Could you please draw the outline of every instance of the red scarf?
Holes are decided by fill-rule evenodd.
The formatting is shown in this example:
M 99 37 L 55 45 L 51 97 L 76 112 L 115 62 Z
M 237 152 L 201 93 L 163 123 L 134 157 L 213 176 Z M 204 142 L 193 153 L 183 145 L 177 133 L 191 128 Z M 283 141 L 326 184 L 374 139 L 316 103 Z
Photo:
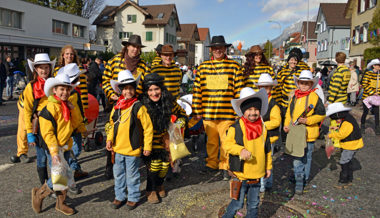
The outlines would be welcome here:
M 39 99 L 45 96 L 44 90 L 45 80 L 42 78 L 38 76 L 37 79 L 37 80 L 33 85 L 33 91 L 34 97 L 35 99 Z
M 270 98 L 272 94 L 270 92 L 268 95 L 268 100 Z
M 80 95 L 81 95 L 81 91 L 79 86 L 75 87 L 75 89 L 79 94 Z
M 121 95 L 118 100 L 115 106 L 114 107 L 115 110 L 119 109 L 121 110 L 126 109 L 133 105 L 137 100 L 137 99 L 138 98 L 134 97 L 130 99 L 125 99 L 123 95 Z
M 304 97 L 310 94 L 310 93 L 315 91 L 317 89 L 315 88 L 313 89 L 311 89 L 307 91 L 303 92 L 298 89 L 295 91 L 295 95 L 297 99 Z
M 58 98 L 55 94 L 54 97 L 60 104 L 61 102 L 61 106 L 64 119 L 66 122 L 70 120 L 70 110 L 67 104 L 67 101 L 62 101 L 59 97 Z
M 248 140 L 252 140 L 258 138 L 262 133 L 263 128 L 262 123 L 261 117 L 254 122 L 252 122 L 243 117 L 241 118 L 244 123 L 246 130 L 246 135 Z

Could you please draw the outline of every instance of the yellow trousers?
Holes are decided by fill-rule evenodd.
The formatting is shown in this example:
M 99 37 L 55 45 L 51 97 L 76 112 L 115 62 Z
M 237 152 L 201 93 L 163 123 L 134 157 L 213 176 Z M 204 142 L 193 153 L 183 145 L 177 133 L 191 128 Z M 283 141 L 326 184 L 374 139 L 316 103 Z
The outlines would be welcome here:
M 20 157 L 20 155 L 29 153 L 28 152 L 27 137 L 27 135 L 25 126 L 24 115 L 24 109 L 18 104 L 17 104 L 19 112 L 18 121 L 17 140 L 17 156 Z
M 215 169 L 220 169 L 227 170 L 228 166 L 227 155 L 223 148 L 222 144 L 226 136 L 227 131 L 230 126 L 234 123 L 234 121 L 226 120 L 205 120 L 203 121 L 207 137 L 207 146 L 206 144 L 207 151 L 206 166 Z M 218 157 L 218 152 L 219 154 L 219 160 Z

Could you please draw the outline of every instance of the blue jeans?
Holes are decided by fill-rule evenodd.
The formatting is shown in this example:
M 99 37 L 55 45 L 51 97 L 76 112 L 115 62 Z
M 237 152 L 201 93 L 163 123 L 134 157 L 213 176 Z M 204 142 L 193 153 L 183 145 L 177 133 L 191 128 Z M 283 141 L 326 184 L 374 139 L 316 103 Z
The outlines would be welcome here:
M 72 136 L 73 142 L 72 151 L 74 155 L 74 157 L 73 158 L 71 154 L 68 161 L 68 162 L 71 169 L 75 171 L 76 170 L 80 170 L 81 168 L 80 164 L 79 164 L 77 159 L 81 153 L 82 147 L 82 137 L 81 133 L 74 133 Z
M 44 149 L 45 152 L 48 160 L 48 163 L 51 170 L 52 163 L 52 159 L 50 154 L 49 151 Z M 47 182 L 48 187 L 53 190 L 53 186 L 51 176 L 50 176 Z M 68 162 L 70 155 L 70 151 L 65 151 L 64 154 L 64 159 Z
M 37 167 L 39 168 L 43 168 L 47 167 L 47 157 L 45 151 L 45 149 L 41 147 L 36 145 L 35 147 L 36 149 L 37 163 Z
M 258 216 L 258 206 L 260 202 L 259 194 L 260 190 L 260 183 L 253 184 L 249 184 L 245 183 L 248 181 L 243 181 L 241 187 L 239 196 L 239 200 L 236 200 L 232 199 L 231 203 L 228 205 L 226 213 L 223 216 L 223 218 L 233 218 L 236 213 L 239 209 L 243 208 L 244 204 L 245 197 L 247 194 L 247 213 L 246 217 L 253 218 L 254 218 Z
M 139 170 L 140 164 L 140 157 L 128 156 L 117 153 L 115 153 L 115 162 L 113 167 L 113 171 L 115 182 L 115 188 L 114 186 L 115 194 L 115 199 L 121 201 L 127 200 L 133 202 L 138 202 L 140 197 L 140 174 Z M 128 191 L 128 197 L 125 192 L 126 188 Z
M 296 182 L 296 186 L 297 188 L 297 183 L 304 182 L 302 181 L 307 181 L 309 178 L 311 167 L 312 158 L 312 154 L 315 142 L 307 142 L 307 148 L 305 148 L 304 156 L 302 157 L 294 157 L 293 162 L 294 171 Z M 302 184 L 298 184 L 299 187 Z
M 6 90 L 6 94 L 9 98 L 9 96 L 13 96 L 13 88 L 14 80 L 14 76 L 7 76 L 6 83 L 7 85 Z
M 269 178 L 262 177 L 260 180 L 260 182 L 261 186 L 260 191 L 264 192 L 266 190 L 264 189 L 268 189 L 272 188 L 273 184 L 273 168 L 271 171 L 271 174 Z M 272 144 L 271 145 L 271 154 L 273 158 L 274 151 L 274 147 L 276 142 Z

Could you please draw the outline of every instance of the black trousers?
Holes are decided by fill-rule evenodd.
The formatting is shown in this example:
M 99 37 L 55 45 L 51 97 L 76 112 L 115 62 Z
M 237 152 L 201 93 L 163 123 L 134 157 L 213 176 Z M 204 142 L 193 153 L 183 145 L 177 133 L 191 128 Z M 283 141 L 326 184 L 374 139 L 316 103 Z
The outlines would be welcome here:
M 378 127 L 379 125 L 379 106 L 372 106 L 372 109 L 375 116 L 375 126 Z M 368 116 L 369 110 L 366 106 L 367 105 L 363 104 L 363 113 L 361 119 L 361 125 L 365 125 L 367 114 Z

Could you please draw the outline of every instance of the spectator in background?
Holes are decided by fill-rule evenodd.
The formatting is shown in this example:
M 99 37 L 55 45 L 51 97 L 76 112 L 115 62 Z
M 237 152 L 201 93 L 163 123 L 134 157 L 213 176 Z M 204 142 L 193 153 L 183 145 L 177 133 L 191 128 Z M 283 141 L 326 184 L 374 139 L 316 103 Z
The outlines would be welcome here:
M 351 77 L 349 82 L 347 91 L 349 100 L 349 103 L 352 105 L 350 106 L 355 106 L 356 104 L 356 94 L 359 90 L 358 73 L 356 69 L 355 68 L 355 63 L 352 61 L 350 61 L 349 64 L 351 73 Z
M 102 88 L 102 79 L 103 73 L 105 69 L 105 67 L 103 61 L 100 57 L 98 57 L 95 59 L 95 63 L 98 65 L 99 69 L 99 74 L 100 76 L 99 83 L 96 87 L 96 92 L 97 96 L 96 97 L 99 103 L 100 101 L 102 105 L 103 106 L 103 110 L 105 110 L 106 104 L 107 103 L 106 100 L 104 92 Z
M 101 76 L 99 66 L 96 62 L 89 59 L 88 63 L 87 61 L 88 67 L 87 75 L 88 85 L 88 93 L 94 96 L 95 98 L 97 95 L 96 88 L 101 82 Z
M 3 105 L 3 101 L 6 101 L 2 98 L 3 94 L 3 90 L 6 86 L 6 81 L 7 77 L 6 72 L 5 65 L 4 65 L 2 60 L 0 58 L 0 106 Z
M 6 75 L 7 76 L 6 81 L 6 93 L 9 101 L 13 99 L 13 92 L 14 80 L 14 76 L 13 72 L 17 69 L 16 68 L 13 62 L 11 62 L 11 58 L 9 55 L 6 59 L 5 65 Z

